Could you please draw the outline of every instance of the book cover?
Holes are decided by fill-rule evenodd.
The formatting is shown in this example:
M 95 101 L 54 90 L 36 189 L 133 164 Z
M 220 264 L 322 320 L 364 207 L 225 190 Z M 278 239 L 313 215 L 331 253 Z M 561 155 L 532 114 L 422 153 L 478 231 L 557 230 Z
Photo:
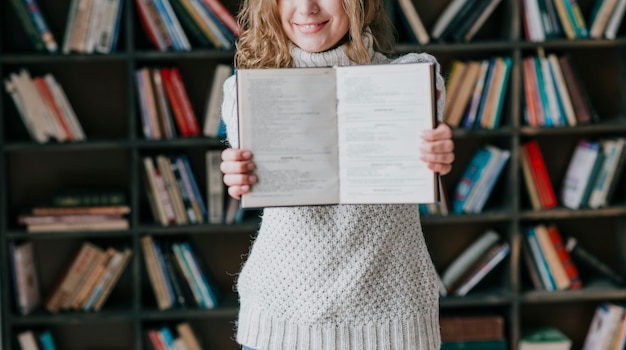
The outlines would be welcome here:
M 472 289 L 507 256 L 510 252 L 510 246 L 508 242 L 497 243 L 497 244 L 484 254 L 484 256 L 472 266 L 472 270 L 460 281 L 458 286 L 454 292 L 455 295 L 464 296 Z
M 500 237 L 499 234 L 492 230 L 487 230 L 459 254 L 449 265 L 442 274 L 441 277 L 444 284 L 449 291 L 451 290 L 451 286 L 453 286 L 466 270 L 482 257 L 490 248 L 496 244 Z
M 607 302 L 598 305 L 596 309 L 594 315 L 587 331 L 582 349 L 585 350 L 590 350 L 609 349 L 610 345 L 618 330 L 625 311 L 623 307 L 619 305 Z
M 422 130 L 434 128 L 437 114 L 435 100 L 435 66 L 431 63 L 412 63 L 408 64 L 352 66 L 321 68 L 266 69 L 237 70 L 237 89 L 240 147 L 251 150 L 257 166 L 256 174 L 259 180 L 242 199 L 242 208 L 252 207 L 331 204 L 431 203 L 438 199 L 437 177 L 420 158 L 418 133 Z

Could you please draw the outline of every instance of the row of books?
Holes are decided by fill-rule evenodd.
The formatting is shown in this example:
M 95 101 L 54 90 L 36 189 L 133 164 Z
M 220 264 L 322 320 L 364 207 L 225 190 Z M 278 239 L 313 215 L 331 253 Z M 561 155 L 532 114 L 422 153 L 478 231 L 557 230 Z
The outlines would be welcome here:
M 25 226 L 28 233 L 68 232 L 82 231 L 104 231 L 125 230 L 129 228 L 129 221 L 125 216 L 130 213 L 130 208 L 127 203 L 125 192 L 114 190 L 70 190 L 59 192 L 53 196 L 49 206 L 35 206 L 27 212 L 18 215 L 18 224 Z
M 121 16 L 123 5 L 123 0 L 72 0 L 67 18 L 62 51 L 65 54 L 72 52 L 86 54 L 97 53 L 108 54 L 115 51 L 119 34 Z
M 487 314 L 478 316 L 443 316 L 440 318 L 441 350 L 471 349 L 482 350 L 503 350 L 508 349 L 504 328 L 505 322 L 503 316 Z
M 461 177 L 455 188 L 451 202 L 452 212 L 456 214 L 471 213 L 480 213 L 482 210 L 505 166 L 511 155 L 510 151 L 490 144 L 486 144 L 477 148 L 463 172 Z
M 143 166 L 145 177 L 145 189 L 154 219 L 163 226 L 174 225 L 197 224 L 209 221 L 207 207 L 189 163 L 187 155 L 180 155 L 171 157 L 161 154 L 153 157 L 148 156 L 143 158 Z M 220 182 L 220 187 L 224 186 Z
M 567 167 L 558 198 L 552 185 L 549 174 L 538 143 L 535 139 L 522 144 L 520 157 L 525 185 L 533 210 L 553 208 L 559 204 L 571 209 L 590 208 L 595 209 L 609 206 L 615 193 L 616 188 L 621 178 L 626 160 L 626 137 L 608 137 L 597 140 L 582 139 L 577 142 Z
M 79 250 L 58 278 L 53 288 L 44 300 L 41 294 L 33 241 L 27 241 L 20 243 L 11 243 L 9 247 L 17 310 L 21 314 L 25 315 L 30 313 L 43 303 L 46 309 L 53 314 L 63 310 L 96 311 L 101 310 L 128 263 L 133 252 L 128 248 L 119 249 L 112 247 L 104 249 L 90 242 L 83 242 Z
M 524 119 L 526 124 L 532 126 L 572 126 L 580 124 L 586 124 L 598 121 L 598 116 L 591 102 L 571 56 L 558 56 L 554 54 L 545 55 L 540 48 L 538 55 L 534 56 L 528 56 L 523 59 L 523 80 L 525 103 Z
M 56 350 L 57 348 L 52 333 L 49 329 L 46 329 L 41 331 L 27 330 L 17 333 L 17 342 L 21 350 Z
M 622 22 L 626 8 L 626 1 L 620 0 L 595 0 L 591 14 L 586 18 L 577 0 L 523 0 L 523 24 L 525 37 L 530 41 L 542 41 L 561 38 L 575 39 L 588 38 L 599 39 L 603 38 L 614 39 Z
M 62 52 L 66 54 L 71 52 L 84 53 L 98 53 L 107 54 L 115 51 L 119 34 L 120 20 L 123 4 L 123 0 L 72 0 L 69 9 L 63 41 Z M 59 48 L 55 36 L 48 25 L 45 17 L 41 10 L 37 0 L 10 0 L 19 19 L 33 46 L 37 51 L 54 53 L 58 52 Z
M 468 61 L 464 62 L 459 60 L 453 61 L 450 76 L 446 86 L 447 103 L 444 111 L 443 120 L 452 127 L 461 127 L 469 129 L 476 128 L 494 129 L 499 126 L 501 117 L 503 104 L 507 91 L 508 82 L 511 70 L 512 62 L 510 57 L 494 57 L 489 59 Z
M 221 297 L 221 293 L 208 273 L 202 266 L 188 241 L 171 242 L 156 240 L 149 234 L 141 238 L 141 242 L 145 264 L 159 310 L 164 310 L 173 308 L 196 307 L 204 309 L 212 309 L 218 306 Z
M 202 46 L 212 46 L 223 49 L 230 49 L 234 47 L 234 43 L 240 32 L 238 25 L 234 17 L 224 5 L 218 0 L 136 0 L 135 2 L 142 26 L 151 42 L 161 51 L 173 50 L 178 51 L 187 51 L 191 49 L 191 44 L 183 28 Z
M 201 342 L 199 340 L 188 322 L 183 322 L 174 326 L 176 327 L 163 326 L 156 328 L 145 330 L 146 343 L 149 349 L 160 350 L 158 349 L 179 350 L 202 350 Z
M 431 39 L 445 41 L 460 41 L 469 42 L 474 37 L 501 2 L 501 0 L 454 0 L 448 3 L 445 9 L 438 17 L 433 27 L 428 31 L 425 27 L 412 0 L 398 0 L 402 20 L 406 25 L 407 31 L 413 40 L 423 45 L 429 43 Z
M 151 140 L 170 139 L 177 137 L 195 137 L 200 136 L 200 128 L 198 119 L 192 107 L 189 97 L 178 68 L 151 68 L 145 67 L 136 70 L 135 74 L 143 133 L 146 138 Z
M 496 231 L 489 229 L 482 234 L 457 256 L 446 268 L 441 275 L 440 282 L 442 285 L 440 289 L 440 295 L 445 296 L 452 295 L 465 296 L 490 272 L 510 254 L 510 247 L 509 243 L 501 239 L 501 236 Z
M 625 280 L 623 276 L 599 257 L 593 254 L 581 245 L 575 237 L 568 236 L 564 238 L 556 225 L 539 224 L 525 228 L 524 234 L 522 255 L 534 288 L 537 290 L 556 291 L 581 289 L 584 284 L 577 265 L 581 264 L 593 271 L 599 276 L 606 278 L 617 285 L 624 285 Z
M 28 70 L 23 69 L 18 72 L 9 74 L 4 81 L 5 90 L 10 96 L 24 124 L 32 139 L 39 143 L 45 143 L 54 139 L 59 142 L 74 141 L 82 141 L 86 139 L 85 133 L 67 96 L 58 81 L 51 72 L 42 76 L 32 77 Z

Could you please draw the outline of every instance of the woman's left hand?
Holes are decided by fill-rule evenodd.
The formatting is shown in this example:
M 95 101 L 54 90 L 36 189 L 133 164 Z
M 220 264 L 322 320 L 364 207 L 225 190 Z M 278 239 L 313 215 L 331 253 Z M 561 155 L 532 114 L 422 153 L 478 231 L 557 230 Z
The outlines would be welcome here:
M 429 169 L 439 173 L 441 175 L 446 175 L 451 171 L 453 162 L 455 157 L 453 152 L 454 150 L 454 142 L 452 139 L 452 132 L 450 127 L 444 123 L 439 123 L 436 129 L 426 130 L 421 133 L 422 141 L 420 148 L 421 155 L 420 158 L 427 163 Z

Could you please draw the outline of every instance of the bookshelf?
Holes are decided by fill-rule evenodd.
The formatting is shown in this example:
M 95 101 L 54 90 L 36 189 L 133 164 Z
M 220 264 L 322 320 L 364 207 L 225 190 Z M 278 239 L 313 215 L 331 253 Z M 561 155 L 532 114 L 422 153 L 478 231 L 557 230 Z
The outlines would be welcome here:
M 88 142 L 40 145 L 31 141 L 9 96 L 3 92 L 0 103 L 0 282 L 2 346 L 7 349 L 17 348 L 15 334 L 25 329 L 51 329 L 57 343 L 69 350 L 104 346 L 125 349 L 147 349 L 143 330 L 188 319 L 208 349 L 239 349 L 232 339 L 238 303 L 232 285 L 257 223 L 237 225 L 204 225 L 161 227 L 153 222 L 143 187 L 141 157 L 161 153 L 187 153 L 202 191 L 206 191 L 204 151 L 225 147 L 219 140 L 204 137 L 163 141 L 147 141 L 142 134 L 133 73 L 137 67 L 174 65 L 179 67 L 194 109 L 200 118 L 216 64 L 232 62 L 233 51 L 197 48 L 189 52 L 159 52 L 152 47 L 140 25 L 133 1 L 127 0 L 124 5 L 117 51 L 108 55 L 46 54 L 34 52 L 8 0 L 0 3 L 0 74 L 3 78 L 24 66 L 34 74 L 52 72 L 60 80 L 88 135 Z M 475 148 L 488 142 L 511 151 L 511 156 L 481 214 L 467 215 L 431 216 L 422 218 L 424 233 L 437 270 L 441 271 L 467 246 L 487 229 L 497 230 L 511 245 L 512 253 L 467 296 L 441 298 L 441 315 L 485 314 L 494 313 L 505 317 L 505 333 L 511 349 L 515 349 L 523 328 L 531 326 L 555 325 L 574 341 L 575 349 L 581 346 L 596 306 L 603 301 L 626 302 L 626 289 L 589 283 L 577 291 L 551 292 L 533 291 L 521 257 L 523 228 L 537 223 L 556 223 L 563 232 L 575 236 L 587 249 L 601 256 L 613 266 L 626 266 L 626 184 L 622 180 L 610 208 L 574 210 L 559 208 L 533 212 L 524 185 L 519 161 L 521 144 L 534 138 L 540 143 L 554 188 L 558 189 L 577 139 L 626 135 L 626 29 L 621 29 L 616 40 L 578 40 L 556 39 L 538 43 L 523 39 L 521 1 L 503 0 L 471 42 L 467 43 L 433 42 L 423 46 L 409 41 L 395 5 L 388 5 L 399 32 L 398 54 L 424 50 L 438 57 L 444 74 L 448 76 L 453 59 L 481 59 L 496 55 L 512 57 L 513 65 L 505 100 L 501 126 L 495 130 L 455 129 L 456 159 L 453 171 L 443 179 L 451 194 Z M 61 312 L 53 315 L 41 309 L 25 317 L 16 313 L 8 257 L 8 244 L 28 240 L 34 241 L 43 295 L 49 291 L 70 255 L 85 239 L 101 245 L 130 246 L 135 253 L 103 311 L 96 313 Z M 521 61 L 541 46 L 546 52 L 569 53 L 576 61 L 593 104 L 600 116 L 601 123 L 575 127 L 531 128 L 522 123 L 524 104 Z M 189 238 L 227 298 L 220 307 L 213 310 L 185 309 L 158 311 L 141 255 L 140 238 L 150 233 L 156 237 Z M 15 222 L 19 211 L 49 197 L 64 186 L 108 185 L 125 189 L 131 209 L 129 230 L 117 232 L 84 232 L 29 235 Z M 71 0 L 39 1 L 57 41 L 61 41 Z M 452 0 L 439 1 L 412 1 L 428 29 Z M 579 0 L 584 14 L 589 16 L 595 0 Z M 233 13 L 237 10 L 237 1 L 224 2 Z M 595 276 L 583 270 L 583 280 L 592 281 Z

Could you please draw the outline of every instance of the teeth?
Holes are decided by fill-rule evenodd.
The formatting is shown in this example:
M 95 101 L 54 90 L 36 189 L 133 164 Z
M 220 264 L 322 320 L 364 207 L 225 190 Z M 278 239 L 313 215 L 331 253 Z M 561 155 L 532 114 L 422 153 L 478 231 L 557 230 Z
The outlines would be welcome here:
M 314 24 L 310 24 L 312 25 L 302 25 L 303 28 L 307 29 L 311 29 L 316 27 L 316 25 Z

